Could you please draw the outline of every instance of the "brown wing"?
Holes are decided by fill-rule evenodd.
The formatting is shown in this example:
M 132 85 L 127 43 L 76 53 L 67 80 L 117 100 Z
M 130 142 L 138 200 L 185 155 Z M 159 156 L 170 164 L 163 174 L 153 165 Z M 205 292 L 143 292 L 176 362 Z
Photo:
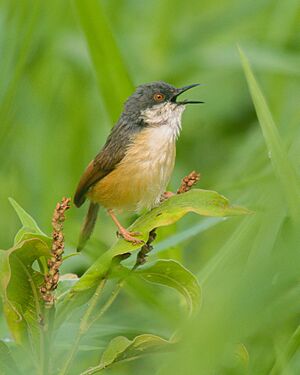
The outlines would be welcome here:
M 110 134 L 104 147 L 92 162 L 91 161 L 80 179 L 74 198 L 74 202 L 77 207 L 80 207 L 84 202 L 86 198 L 86 194 L 91 187 L 93 185 L 111 172 L 124 157 L 128 145 L 131 142 L 134 132 L 126 130 L 121 122 L 119 122 L 116 127 L 113 128 L 111 134 Z
M 93 185 L 104 177 L 111 172 L 122 159 L 125 153 L 125 150 L 117 152 L 113 152 L 110 148 L 104 148 L 95 158 L 94 160 L 90 162 L 88 166 L 84 172 L 80 180 L 74 196 L 74 202 L 77 207 L 80 207 L 84 202 L 88 191 Z
M 89 163 L 89 164 L 82 176 L 77 187 L 74 197 L 74 202 L 77 207 L 79 207 L 84 203 L 85 199 L 85 195 L 91 186 L 96 182 L 105 176 L 105 172 L 103 171 L 95 165 L 94 160 Z

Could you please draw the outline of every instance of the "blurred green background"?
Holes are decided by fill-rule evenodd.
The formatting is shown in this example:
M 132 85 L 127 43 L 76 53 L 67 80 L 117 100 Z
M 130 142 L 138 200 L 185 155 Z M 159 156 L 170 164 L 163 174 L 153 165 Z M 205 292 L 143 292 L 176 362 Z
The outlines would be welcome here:
M 178 259 L 199 276 L 205 298 L 201 317 L 194 323 L 198 328 L 191 333 L 191 343 L 182 352 L 190 367 L 180 369 L 180 356 L 160 373 L 209 374 L 211 364 L 223 360 L 225 342 L 236 345 L 245 336 L 255 350 L 250 374 L 270 373 L 275 353 L 285 345 L 297 325 L 295 315 L 298 307 L 293 301 L 299 256 L 295 250 L 300 243 L 296 231 L 286 227 L 288 197 L 272 167 L 272 155 L 268 150 L 255 113 L 237 50 L 238 43 L 248 57 L 269 104 L 284 147 L 295 171 L 300 171 L 300 7 L 298 0 L 209 0 L 198 1 L 167 0 L 143 1 L 138 0 L 66 1 L 2 0 L 0 7 L 0 231 L 0 248 L 10 247 L 19 223 L 7 199 L 10 195 L 35 217 L 44 231 L 50 234 L 52 209 L 62 196 L 72 196 L 82 171 L 99 150 L 133 86 L 150 81 L 163 80 L 177 86 L 200 82 L 205 84 L 189 93 L 193 98 L 205 101 L 205 105 L 188 107 L 183 118 L 183 130 L 178 142 L 176 167 L 169 188 L 174 191 L 179 185 L 181 178 L 192 170 L 201 172 L 200 188 L 215 190 L 229 198 L 233 202 L 257 211 L 257 216 L 245 219 L 211 220 L 190 215 L 174 226 L 159 231 L 157 250 L 160 256 Z M 65 272 L 82 273 L 95 258 L 109 247 L 115 237 L 115 227 L 102 211 L 96 230 L 83 255 L 71 259 L 65 266 Z M 178 316 L 168 319 L 171 309 L 155 305 L 154 323 L 148 314 L 149 331 L 163 331 L 167 336 L 178 324 Z M 86 208 L 74 209 L 68 212 L 66 226 L 67 252 L 73 252 Z M 120 325 L 130 318 L 137 331 L 134 313 L 145 324 L 138 308 L 134 309 L 134 301 L 124 296 L 126 307 Z M 87 18 L 84 9 L 95 6 L 94 20 Z M 127 365 L 113 374 L 131 373 Z M 155 363 L 142 370 L 154 373 Z M 240 371 L 238 366 L 234 369 L 225 366 L 225 372 Z M 102 46 L 94 54 L 92 59 L 90 52 L 96 46 Z M 271 310 L 263 315 L 261 311 L 267 304 Z M 175 240 L 170 244 L 162 241 L 170 236 Z M 278 288 L 274 287 L 282 275 L 284 280 Z M 201 366 L 195 360 L 201 350 Z M 276 346 L 269 338 L 273 333 L 276 337 Z M 128 223 L 133 219 L 125 215 L 122 220 Z M 292 289 L 282 298 L 285 287 Z M 259 331 L 263 339 L 252 336 Z M 204 332 L 199 340 L 198 331 Z M 286 306 L 281 299 L 287 298 Z

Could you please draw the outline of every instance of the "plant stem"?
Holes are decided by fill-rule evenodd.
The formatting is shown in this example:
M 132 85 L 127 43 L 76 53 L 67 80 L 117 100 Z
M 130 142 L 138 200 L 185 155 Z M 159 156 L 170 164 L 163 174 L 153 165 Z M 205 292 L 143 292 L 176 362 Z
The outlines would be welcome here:
M 135 264 L 130 271 L 129 274 L 119 280 L 116 287 L 111 294 L 111 295 L 107 301 L 100 310 L 98 314 L 88 323 L 88 328 L 98 320 L 105 313 L 115 300 L 116 298 L 119 294 L 126 281 L 127 277 L 133 272 L 142 264 L 144 263 L 148 252 L 152 251 L 152 246 L 150 245 L 154 240 L 156 236 L 155 232 L 156 228 L 155 228 L 149 233 L 149 237 L 147 243 L 143 245 L 139 253 L 138 254 L 137 260 Z
M 117 285 L 115 289 L 111 294 L 111 295 L 107 301 L 100 310 L 98 314 L 95 317 L 95 318 L 90 321 L 88 329 L 91 326 L 105 313 L 115 300 L 122 288 L 125 282 L 125 279 L 122 279 Z
M 107 279 L 104 278 L 100 283 L 95 292 L 84 315 L 81 321 L 79 331 L 82 335 L 88 330 L 91 325 L 90 321 L 89 321 L 92 314 L 99 300 L 102 291 L 104 287 L 107 280 Z
M 127 358 L 119 361 L 110 363 L 109 365 L 105 365 L 101 364 L 90 368 L 79 374 L 82 375 L 90 375 L 94 374 L 111 366 L 117 363 L 119 364 L 120 363 L 129 362 L 140 358 L 144 356 L 142 355 L 135 355 L 137 356 Z
M 102 293 L 101 293 L 106 283 L 107 278 L 103 278 L 99 284 L 95 292 L 88 305 L 88 307 L 83 316 L 80 323 L 79 330 L 76 337 L 71 349 L 67 357 L 67 359 L 62 369 L 59 373 L 59 375 L 65 375 L 68 371 L 72 361 L 78 350 L 81 340 L 83 336 L 87 331 L 91 325 L 90 318 L 97 304 Z
M 49 372 L 49 365 L 51 350 L 52 341 L 53 333 L 53 329 L 55 317 L 55 305 L 53 305 L 49 308 L 45 308 L 44 311 L 44 328 L 43 333 L 45 342 L 44 347 L 44 362 L 43 375 L 47 375 Z

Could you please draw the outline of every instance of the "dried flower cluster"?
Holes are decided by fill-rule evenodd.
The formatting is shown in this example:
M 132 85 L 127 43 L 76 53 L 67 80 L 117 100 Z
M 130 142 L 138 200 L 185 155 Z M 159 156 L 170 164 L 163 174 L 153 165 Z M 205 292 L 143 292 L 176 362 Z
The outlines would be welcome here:
M 185 193 L 185 192 L 189 191 L 192 187 L 192 186 L 198 182 L 200 178 L 200 174 L 194 171 L 191 172 L 191 173 L 183 178 L 180 186 L 178 190 L 177 189 L 177 194 Z
M 52 237 L 53 239 L 50 259 L 48 259 L 48 272 L 44 278 L 44 282 L 40 289 L 42 297 L 46 304 L 46 307 L 51 307 L 54 302 L 54 298 L 53 291 L 57 288 L 59 277 L 59 268 L 62 262 L 62 257 L 64 250 L 64 245 L 63 224 L 65 220 L 65 211 L 70 208 L 70 198 L 63 198 L 61 202 L 57 203 L 54 212 L 52 219 L 52 224 L 53 230 Z
M 137 256 L 137 259 L 133 269 L 135 269 L 146 262 L 147 255 L 153 248 L 154 247 L 150 244 L 155 240 L 156 236 L 156 228 L 154 228 L 154 229 L 150 231 L 149 236 L 147 241 L 141 248 Z M 177 189 L 177 194 L 181 194 L 186 192 L 190 190 L 194 184 L 195 185 L 198 182 L 200 178 L 200 174 L 195 172 L 196 171 L 192 171 L 191 173 L 183 178 L 180 186 L 178 190 Z M 164 196 L 163 200 L 168 198 L 166 197 L 171 196 L 173 195 L 169 193 Z

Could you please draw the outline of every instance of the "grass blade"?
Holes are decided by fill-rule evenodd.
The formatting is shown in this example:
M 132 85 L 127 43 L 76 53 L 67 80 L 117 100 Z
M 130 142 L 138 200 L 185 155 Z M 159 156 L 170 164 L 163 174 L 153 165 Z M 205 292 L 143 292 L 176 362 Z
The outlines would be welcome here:
M 293 166 L 289 160 L 287 153 L 284 148 L 279 134 L 271 113 L 268 107 L 267 103 L 251 69 L 250 65 L 247 58 L 240 47 L 238 47 L 244 71 L 253 102 L 268 150 L 274 170 L 280 182 L 284 192 L 289 208 L 292 217 L 295 219 L 299 216 L 300 190 L 299 181 Z
M 165 239 L 157 243 L 155 247 L 151 252 L 152 255 L 168 249 L 182 243 L 183 242 L 192 238 L 222 222 L 228 219 L 224 218 L 207 218 L 201 221 L 193 226 L 188 228 Z
M 123 103 L 126 98 L 133 90 L 133 86 L 129 74 L 110 28 L 106 17 L 99 2 L 95 0 L 84 1 L 80 0 L 74 2 L 80 22 L 88 44 L 89 50 L 94 66 L 98 83 L 98 87 L 102 97 L 108 116 L 113 124 L 116 120 L 121 110 Z

